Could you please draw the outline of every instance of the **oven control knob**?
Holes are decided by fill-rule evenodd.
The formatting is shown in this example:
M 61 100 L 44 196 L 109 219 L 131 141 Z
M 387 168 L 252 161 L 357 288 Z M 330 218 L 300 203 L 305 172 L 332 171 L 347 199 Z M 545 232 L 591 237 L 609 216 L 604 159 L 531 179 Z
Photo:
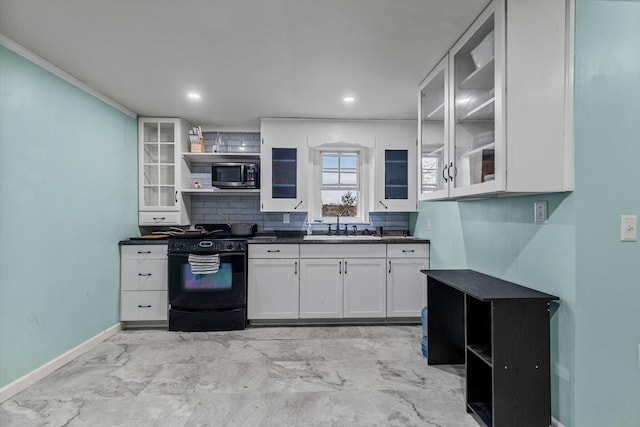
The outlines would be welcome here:
M 228 244 L 227 244 L 226 248 L 229 250 L 233 249 L 233 245 L 234 244 L 230 243 Z

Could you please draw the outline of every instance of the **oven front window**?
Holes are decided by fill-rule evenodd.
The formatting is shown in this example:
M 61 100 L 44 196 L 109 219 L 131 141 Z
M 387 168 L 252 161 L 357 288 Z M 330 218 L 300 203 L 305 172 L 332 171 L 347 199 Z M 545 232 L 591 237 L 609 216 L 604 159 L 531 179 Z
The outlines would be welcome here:
M 182 264 L 182 281 L 184 290 L 188 291 L 193 290 L 228 290 L 232 289 L 233 272 L 231 263 L 222 263 L 219 269 L 216 273 L 204 274 L 196 274 L 192 273 L 191 265 L 187 264 Z

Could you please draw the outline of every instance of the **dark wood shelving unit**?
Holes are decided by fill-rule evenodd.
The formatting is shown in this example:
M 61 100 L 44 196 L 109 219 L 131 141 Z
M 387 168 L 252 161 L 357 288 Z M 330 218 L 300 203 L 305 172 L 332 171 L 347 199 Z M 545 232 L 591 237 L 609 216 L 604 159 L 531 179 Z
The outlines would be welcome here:
M 482 425 L 493 427 L 546 427 L 551 425 L 549 304 L 558 297 L 469 270 L 422 270 L 428 277 L 428 315 L 429 365 L 466 363 L 466 410 Z

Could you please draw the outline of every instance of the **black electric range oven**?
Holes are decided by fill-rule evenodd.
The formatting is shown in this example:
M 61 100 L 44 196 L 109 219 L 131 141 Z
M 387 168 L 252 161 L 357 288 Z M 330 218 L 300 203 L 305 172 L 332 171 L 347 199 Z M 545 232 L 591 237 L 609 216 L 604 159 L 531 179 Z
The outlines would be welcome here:
M 247 303 L 247 240 L 243 238 L 233 238 L 225 225 L 215 225 L 215 232 L 196 237 L 192 235 L 184 236 L 174 236 L 168 240 L 168 271 L 169 331 L 187 331 L 191 332 L 236 330 L 245 329 L 247 321 L 246 307 Z

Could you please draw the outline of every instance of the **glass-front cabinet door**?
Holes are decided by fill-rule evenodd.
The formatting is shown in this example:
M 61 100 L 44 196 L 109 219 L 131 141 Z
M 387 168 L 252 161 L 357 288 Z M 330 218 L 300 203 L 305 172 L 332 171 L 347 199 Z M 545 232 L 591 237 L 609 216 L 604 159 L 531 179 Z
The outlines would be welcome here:
M 453 179 L 453 168 L 449 160 L 448 136 L 449 132 L 447 125 L 449 116 L 448 87 L 448 54 L 441 61 L 425 79 L 420 86 L 419 95 L 419 130 L 420 154 L 418 158 L 419 184 L 419 199 L 423 200 L 448 197 L 449 187 L 449 181 Z
M 176 162 L 177 157 L 176 148 L 176 124 L 172 122 L 150 122 L 142 122 L 142 137 L 141 152 L 142 162 L 141 169 L 140 210 L 165 211 L 177 210 L 177 195 Z
M 308 161 L 306 149 L 306 136 L 297 128 L 286 121 L 275 119 L 261 119 L 261 136 L 262 140 L 261 157 L 261 183 L 260 187 L 261 211 L 266 212 L 307 212 L 308 206 L 306 194 L 307 190 L 307 167 Z
M 450 136 L 451 144 L 449 165 L 445 175 L 450 180 L 450 196 L 454 197 L 500 190 L 504 188 L 505 167 L 504 156 L 504 140 L 502 106 L 504 86 L 501 72 L 504 68 L 503 17 L 500 1 L 491 4 L 452 49 L 450 55 L 450 91 L 451 105 Z

